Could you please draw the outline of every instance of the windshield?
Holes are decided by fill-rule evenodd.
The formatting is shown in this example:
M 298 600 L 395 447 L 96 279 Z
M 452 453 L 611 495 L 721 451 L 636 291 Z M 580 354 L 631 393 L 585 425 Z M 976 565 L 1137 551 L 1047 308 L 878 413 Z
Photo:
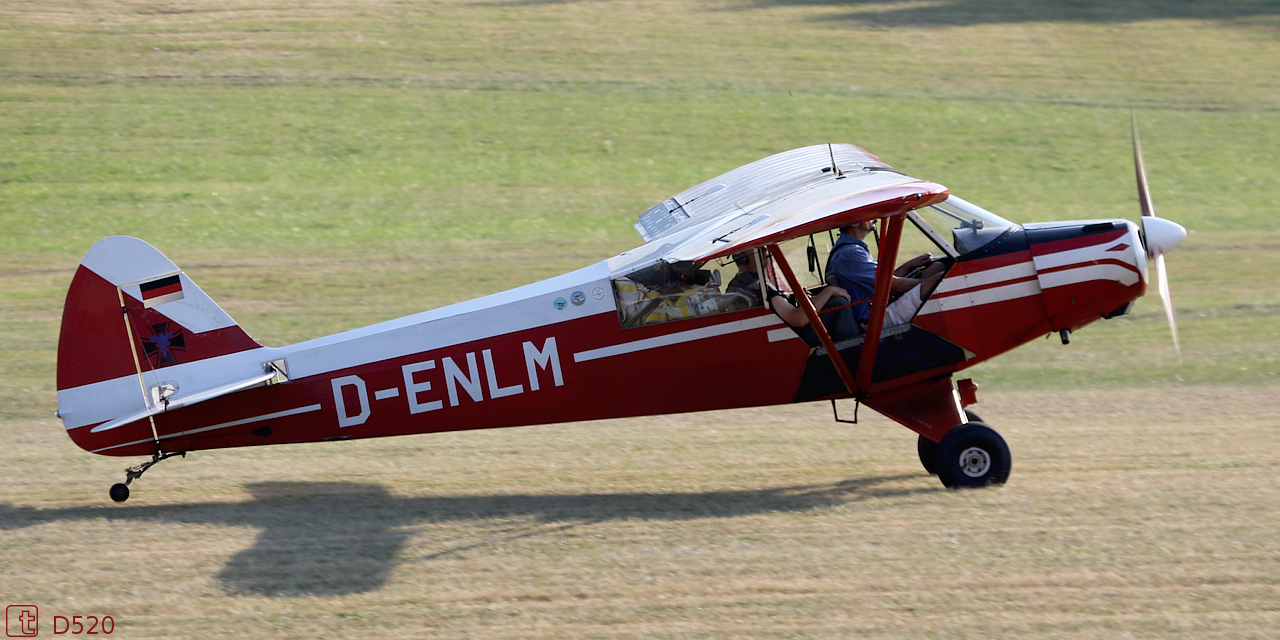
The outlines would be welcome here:
M 947 200 L 941 203 L 917 209 L 915 213 L 954 247 L 958 255 L 968 253 L 985 245 L 1016 225 L 980 207 L 951 194 Z M 948 229 L 950 238 L 946 238 Z

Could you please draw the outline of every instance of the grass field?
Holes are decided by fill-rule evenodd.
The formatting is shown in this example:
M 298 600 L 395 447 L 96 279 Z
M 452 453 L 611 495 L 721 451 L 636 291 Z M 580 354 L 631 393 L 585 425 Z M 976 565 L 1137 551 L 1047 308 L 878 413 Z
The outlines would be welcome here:
M 719 1 L 503 2 L 53 2 L 0 3 L 0 443 L 0 601 L 40 605 L 46 635 L 55 615 L 113 615 L 118 637 L 581 637 L 1268 638 L 1280 627 L 1280 462 L 1280 215 L 1280 2 Z M 75 449 L 54 417 L 54 355 L 63 294 L 80 257 L 102 235 L 139 235 L 170 255 L 263 344 L 286 344 L 536 281 L 637 246 L 634 217 L 662 197 L 772 152 L 828 140 L 859 143 L 909 175 L 934 180 L 1014 221 L 1136 216 L 1127 121 L 1131 102 L 1137 109 L 1157 211 L 1193 232 L 1169 259 L 1185 364 L 1175 359 L 1157 299 L 1143 299 L 1133 315 L 1083 330 L 1068 348 L 1046 339 L 977 368 L 982 414 L 1009 438 L 1015 461 L 1010 484 L 997 490 L 949 493 L 918 467 L 912 434 L 873 415 L 856 428 L 833 424 L 822 405 L 195 455 L 151 470 L 125 507 L 105 501 L 123 463 Z

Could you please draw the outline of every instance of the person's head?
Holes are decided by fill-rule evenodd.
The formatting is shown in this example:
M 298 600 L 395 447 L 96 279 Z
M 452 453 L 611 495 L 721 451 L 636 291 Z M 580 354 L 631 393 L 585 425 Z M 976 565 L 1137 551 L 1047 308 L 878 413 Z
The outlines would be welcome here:
M 749 250 L 733 254 L 732 258 L 740 271 L 757 271 L 755 260 L 755 250 Z
M 850 235 L 859 239 L 863 239 L 873 231 L 875 224 L 875 220 L 866 220 L 850 226 L 845 226 L 840 228 L 840 233 Z

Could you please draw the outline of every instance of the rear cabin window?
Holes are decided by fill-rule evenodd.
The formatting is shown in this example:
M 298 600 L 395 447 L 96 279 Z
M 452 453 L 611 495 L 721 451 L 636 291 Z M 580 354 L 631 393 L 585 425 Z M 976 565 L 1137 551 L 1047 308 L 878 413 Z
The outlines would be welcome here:
M 628 328 L 742 310 L 762 306 L 758 280 L 753 272 L 740 270 L 732 257 L 700 263 L 685 262 L 672 264 L 661 261 L 612 280 L 622 327 Z

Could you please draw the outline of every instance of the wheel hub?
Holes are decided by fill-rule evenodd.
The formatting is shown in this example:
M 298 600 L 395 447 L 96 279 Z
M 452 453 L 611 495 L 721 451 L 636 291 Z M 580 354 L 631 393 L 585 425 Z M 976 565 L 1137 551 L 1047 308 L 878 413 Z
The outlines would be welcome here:
M 973 478 L 979 478 L 986 474 L 991 468 L 991 457 L 989 453 L 983 449 L 978 447 L 970 447 L 961 452 L 959 459 L 959 465 L 962 472 L 967 476 Z

